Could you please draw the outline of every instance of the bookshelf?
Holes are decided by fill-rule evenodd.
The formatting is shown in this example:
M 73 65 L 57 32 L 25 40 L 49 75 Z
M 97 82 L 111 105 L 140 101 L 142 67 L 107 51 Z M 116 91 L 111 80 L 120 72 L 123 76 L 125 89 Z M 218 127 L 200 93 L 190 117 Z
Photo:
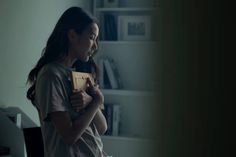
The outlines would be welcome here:
M 158 39 L 152 34 L 155 34 L 154 30 L 155 26 L 152 22 L 153 14 L 158 8 L 154 0 L 153 2 L 146 0 L 119 0 L 117 7 L 105 7 L 103 0 L 93 0 L 93 13 L 98 19 L 100 23 L 99 51 L 94 60 L 98 63 L 101 58 L 112 58 L 115 62 L 119 72 L 119 76 L 122 82 L 122 88 L 114 89 L 102 89 L 105 99 L 105 104 L 119 104 L 121 109 L 120 114 L 120 127 L 118 136 L 106 135 L 102 137 L 105 151 L 112 155 L 117 157 L 140 156 L 148 156 L 153 150 L 151 146 L 153 145 L 153 136 L 155 132 L 152 127 L 152 123 L 155 116 L 155 110 L 157 106 L 156 101 L 156 97 L 158 94 L 154 88 L 159 83 L 156 82 L 155 69 L 156 60 L 153 56 L 157 53 L 158 45 Z M 128 31 L 123 29 L 125 21 L 129 22 L 129 18 L 132 20 L 131 23 L 136 23 L 137 27 L 133 28 L 138 28 L 139 23 L 143 23 L 148 28 L 150 32 L 149 36 L 137 37 L 130 37 L 126 34 L 123 33 Z M 103 34 L 107 32 L 109 24 L 106 23 L 105 15 L 111 15 L 113 18 L 113 26 L 112 33 Z M 106 37 L 115 32 L 116 34 L 114 38 Z M 150 23 L 147 23 L 144 17 L 150 17 Z M 146 33 L 146 27 L 143 31 Z M 139 34 L 139 32 L 133 32 Z

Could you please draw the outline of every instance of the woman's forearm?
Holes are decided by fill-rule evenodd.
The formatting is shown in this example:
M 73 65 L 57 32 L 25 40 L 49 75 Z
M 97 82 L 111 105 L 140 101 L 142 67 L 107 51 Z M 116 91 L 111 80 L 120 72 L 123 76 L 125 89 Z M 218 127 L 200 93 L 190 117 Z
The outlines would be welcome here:
M 102 135 L 106 132 L 107 128 L 107 123 L 105 118 L 101 110 L 102 109 L 98 109 L 96 115 L 94 116 L 93 123 L 95 124 L 98 131 L 100 135 Z
M 70 145 L 75 143 L 81 136 L 85 130 L 93 120 L 99 109 L 98 108 L 99 106 L 92 102 L 90 106 L 88 106 L 86 110 L 79 116 L 73 121 L 72 122 L 68 112 L 54 112 L 50 114 L 52 120 L 55 126 L 65 142 L 65 143 L 70 144 Z

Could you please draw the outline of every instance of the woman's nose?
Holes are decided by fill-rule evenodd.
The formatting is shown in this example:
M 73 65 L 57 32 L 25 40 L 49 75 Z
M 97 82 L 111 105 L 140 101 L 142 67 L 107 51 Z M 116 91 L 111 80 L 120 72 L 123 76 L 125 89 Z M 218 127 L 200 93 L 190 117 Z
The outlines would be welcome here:
M 96 51 L 98 49 L 98 45 L 97 42 L 94 42 L 93 47 L 93 51 Z

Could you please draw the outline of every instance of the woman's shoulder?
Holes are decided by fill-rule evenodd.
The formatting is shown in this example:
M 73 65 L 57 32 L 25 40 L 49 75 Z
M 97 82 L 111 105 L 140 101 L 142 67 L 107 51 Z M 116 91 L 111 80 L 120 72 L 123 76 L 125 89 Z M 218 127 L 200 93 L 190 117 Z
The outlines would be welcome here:
M 39 75 L 42 74 L 56 74 L 57 72 L 58 70 L 59 72 L 59 67 L 57 66 L 53 63 L 49 63 L 45 65 L 44 65 L 41 70 L 40 69 Z
M 68 68 L 63 66 L 58 63 L 52 62 L 53 63 L 49 63 L 44 66 L 40 71 L 38 76 L 44 75 L 45 77 L 45 75 L 55 77 L 55 76 L 59 77 L 63 76 L 67 75 L 66 76 L 70 73 L 71 69 Z

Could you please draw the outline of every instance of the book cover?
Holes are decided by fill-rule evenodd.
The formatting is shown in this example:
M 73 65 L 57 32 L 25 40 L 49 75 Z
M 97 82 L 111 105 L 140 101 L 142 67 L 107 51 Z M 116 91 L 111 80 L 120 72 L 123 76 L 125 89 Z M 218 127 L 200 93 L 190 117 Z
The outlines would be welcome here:
M 104 107 L 103 113 L 106 119 L 107 123 L 107 132 L 106 130 L 105 135 L 112 135 L 112 125 L 113 127 L 112 122 L 113 112 L 112 114 L 113 110 L 112 112 L 112 106 L 111 108 L 112 104 L 105 104 Z
M 115 21 L 115 17 L 113 15 L 109 15 L 109 20 L 110 22 L 109 23 L 110 27 L 109 25 L 111 32 L 110 30 L 111 36 L 110 40 L 114 41 L 117 40 L 117 25 Z
M 111 89 L 112 88 L 111 85 L 110 81 L 108 77 L 107 70 L 105 69 L 105 65 L 104 67 L 104 89 Z M 104 64 L 104 63 L 103 62 L 103 64 Z
M 91 81 L 94 86 L 95 82 L 91 74 L 90 73 L 78 72 L 72 71 L 71 76 L 72 80 L 72 84 L 73 90 L 78 90 L 78 91 L 82 90 L 86 91 L 87 85 L 87 80 L 89 77 Z M 103 103 L 100 107 L 101 111 L 102 110 L 104 109 L 104 105 Z
M 104 5 L 103 3 L 104 7 L 109 7 L 107 8 L 112 7 L 118 7 L 119 1 L 120 0 L 105 0 L 103 1 Z
M 103 17 L 104 22 L 103 20 L 104 30 L 104 38 L 102 39 L 107 40 L 108 40 L 109 29 L 108 27 L 109 25 L 108 24 L 109 20 L 108 22 L 108 16 L 105 14 Z
M 112 108 L 113 113 L 112 116 L 112 134 L 113 136 L 117 136 L 119 135 L 120 121 L 120 105 L 116 104 L 113 104 L 112 106 L 113 110 Z
M 105 40 L 105 17 L 103 16 L 101 16 L 100 20 L 101 24 L 99 36 L 99 40 Z
M 120 127 L 120 105 L 116 104 L 105 104 L 105 108 L 103 112 L 107 122 L 107 130 L 105 134 L 106 135 L 118 136 L 119 135 Z
M 92 84 L 95 84 L 94 80 L 91 74 L 90 73 L 78 72 L 72 71 L 71 75 L 72 79 L 72 84 L 74 91 L 75 89 L 80 90 L 86 90 L 87 86 L 87 78 L 91 78 L 90 79 L 92 82 Z
M 104 17 L 104 24 L 105 36 L 105 40 L 111 40 L 112 39 L 111 35 L 112 31 L 112 27 L 111 29 L 110 25 L 111 27 L 110 22 L 111 22 L 110 19 L 109 14 L 105 14 Z
M 101 88 L 105 88 L 104 79 L 104 67 L 103 58 L 100 58 L 98 62 L 99 72 L 99 85 Z
M 104 24 L 105 36 L 105 40 L 110 40 L 112 41 L 117 40 L 117 26 L 116 24 L 114 15 L 109 14 L 105 14 L 104 17 Z
M 118 89 L 118 83 L 116 79 L 115 75 L 110 62 L 109 59 L 105 58 L 107 59 L 104 59 L 104 66 L 108 76 L 110 84 L 111 84 L 111 88 L 114 89 Z
M 115 62 L 114 59 L 109 59 L 111 66 L 112 69 L 114 73 L 114 75 L 116 79 L 118 84 L 118 88 L 120 89 L 123 88 L 123 85 L 119 72 Z

